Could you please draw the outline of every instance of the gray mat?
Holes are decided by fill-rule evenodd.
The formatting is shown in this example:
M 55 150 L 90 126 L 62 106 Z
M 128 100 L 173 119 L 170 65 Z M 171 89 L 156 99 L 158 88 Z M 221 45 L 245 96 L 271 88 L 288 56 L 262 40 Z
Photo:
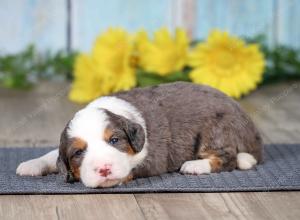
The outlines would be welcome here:
M 258 165 L 255 169 L 247 171 L 242 171 L 236 170 L 232 172 L 224 172 L 219 174 L 201 175 L 197 176 L 189 175 L 182 175 L 178 173 L 170 173 L 148 178 L 143 178 L 132 181 L 127 184 L 112 188 L 100 189 L 92 189 L 84 187 L 81 183 L 64 183 L 63 178 L 59 175 L 52 175 L 40 177 L 20 177 L 15 174 L 15 169 L 20 162 L 42 155 L 54 148 L 0 148 L 0 194 L 69 194 L 74 193 L 78 194 L 89 193 L 121 193 L 144 192 L 218 192 L 241 191 L 267 191 L 290 190 L 300 190 L 300 144 L 296 145 L 279 144 L 277 145 L 267 145 L 265 149 L 265 163 L 262 165 Z

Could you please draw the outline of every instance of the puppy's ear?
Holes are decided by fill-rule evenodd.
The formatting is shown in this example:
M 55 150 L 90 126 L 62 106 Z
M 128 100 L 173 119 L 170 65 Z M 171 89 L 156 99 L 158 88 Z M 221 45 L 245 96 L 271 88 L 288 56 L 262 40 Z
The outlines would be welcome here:
M 129 143 L 134 151 L 136 154 L 136 152 L 140 152 L 143 148 L 145 141 L 145 135 L 144 130 L 141 125 L 130 120 L 124 117 L 113 113 L 107 110 L 105 110 L 106 114 L 111 118 L 111 121 L 115 122 L 119 128 L 122 128 L 126 135 L 128 139 Z
M 69 159 L 68 161 L 67 152 L 67 148 L 69 147 L 69 143 L 67 135 L 67 133 L 68 123 L 66 127 L 63 131 L 61 135 L 59 149 L 59 156 L 57 160 L 57 165 L 59 173 L 61 173 L 64 177 L 66 182 L 71 183 L 73 183 L 75 180 L 74 176 L 70 168 Z
M 65 180 L 65 182 L 71 183 L 75 182 L 75 179 L 73 174 L 69 167 L 69 163 L 63 159 L 61 155 L 60 154 L 57 160 L 57 165 L 59 173 L 63 175 Z
M 140 152 L 143 148 L 145 141 L 145 134 L 143 129 L 142 126 L 127 119 L 125 119 L 123 125 L 125 126 L 123 127 L 126 134 L 130 143 L 129 143 L 134 151 L 136 152 Z

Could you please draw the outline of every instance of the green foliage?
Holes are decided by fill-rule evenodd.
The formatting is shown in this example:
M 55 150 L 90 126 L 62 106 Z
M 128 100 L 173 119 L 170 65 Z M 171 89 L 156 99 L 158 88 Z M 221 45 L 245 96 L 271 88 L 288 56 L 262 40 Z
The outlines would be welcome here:
M 249 43 L 257 43 L 261 45 L 261 49 L 265 56 L 266 62 L 266 67 L 262 84 L 266 84 L 279 81 L 296 79 L 300 79 L 300 50 L 289 47 L 288 46 L 280 45 L 273 47 L 267 47 L 266 37 L 263 35 L 259 35 L 253 38 L 248 38 L 245 40 Z
M 8 88 L 12 88 L 23 89 L 29 88 L 40 79 L 49 79 L 55 77 L 61 77 L 66 79 L 70 79 L 73 69 L 73 65 L 76 53 L 68 54 L 62 51 L 59 51 L 53 54 L 49 51 L 44 53 L 38 53 L 34 46 L 30 45 L 23 51 L 19 53 L 11 55 L 0 55 L 0 86 Z
M 156 74 L 147 72 L 141 69 L 140 68 L 137 72 L 137 78 L 138 86 L 141 87 L 156 85 L 163 83 L 166 83 L 178 81 L 190 81 L 189 77 L 188 76 L 189 69 L 187 67 L 186 69 L 169 74 L 165 76 L 161 76 Z
M 272 49 L 265 48 L 264 52 L 266 57 L 267 62 L 267 66 L 264 74 L 264 78 L 263 82 L 264 84 L 283 80 L 300 79 L 300 51 L 284 46 L 279 46 Z

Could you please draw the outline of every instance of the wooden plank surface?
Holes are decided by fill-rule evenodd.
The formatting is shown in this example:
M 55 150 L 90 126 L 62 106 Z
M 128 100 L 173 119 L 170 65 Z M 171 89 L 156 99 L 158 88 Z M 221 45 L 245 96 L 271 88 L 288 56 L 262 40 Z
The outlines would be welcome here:
M 256 123 L 258 127 L 271 142 L 276 143 L 300 143 L 300 135 L 299 137 L 300 127 L 299 123 L 300 115 L 299 111 L 300 107 L 300 82 L 289 82 L 280 84 L 267 86 L 256 91 L 250 96 L 242 100 L 241 103 L 245 110 L 249 112 L 253 119 Z
M 0 135 L 0 142 L 5 145 L 22 146 L 30 145 L 35 146 L 50 146 L 57 145 L 59 140 L 60 134 L 65 125 L 73 116 L 76 111 L 82 107 L 82 106 L 74 104 L 68 101 L 67 96 L 69 89 L 69 85 L 64 83 L 53 83 L 49 84 L 45 83 L 41 83 L 40 86 L 33 90 L 24 91 L 0 89 L 0 112 L 2 115 L 0 118 L 0 126 L 1 130 Z
M 128 194 L 76 195 L 14 195 L 0 196 L 0 219 L 85 219 L 259 219 L 300 219 L 300 192 L 258 192 L 242 193 L 206 193 Z M 57 144 L 60 131 L 66 122 L 81 106 L 71 103 L 67 99 L 68 84 L 42 83 L 38 88 L 27 92 L 12 91 L 0 89 L 0 142 L 1 146 L 33 146 L 40 147 L 51 144 Z M 300 117 L 300 83 L 291 82 L 262 87 L 240 101 L 241 105 L 253 118 L 259 129 L 263 134 L 264 142 L 269 143 L 300 143 L 299 133 L 300 129 L 299 121 Z M 16 128 L 25 116 L 29 119 L 25 123 Z M 16 129 L 7 135 L 2 131 L 7 131 L 8 127 Z
M 54 195 L 50 196 L 44 195 L 30 195 L 8 196 L 0 196 L 0 220 L 13 219 L 20 219 L 24 220 L 31 219 L 68 219 L 72 220 L 79 219 L 131 219 L 129 220 L 144 219 L 143 215 L 133 195 L 119 194 L 112 195 Z
M 147 219 L 213 219 L 211 220 L 220 219 L 276 219 L 280 220 L 287 219 L 296 219 L 300 217 L 299 204 L 299 193 L 277 192 L 270 193 L 265 192 L 261 193 L 203 193 L 171 194 L 140 194 L 135 196 Z

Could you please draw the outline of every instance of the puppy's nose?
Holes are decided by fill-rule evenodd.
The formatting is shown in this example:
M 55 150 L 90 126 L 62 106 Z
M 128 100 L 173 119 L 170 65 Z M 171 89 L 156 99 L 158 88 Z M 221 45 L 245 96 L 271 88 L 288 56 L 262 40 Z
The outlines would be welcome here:
M 99 173 L 101 175 L 99 176 L 106 177 L 111 174 L 111 164 L 105 164 L 104 166 L 99 169 Z

